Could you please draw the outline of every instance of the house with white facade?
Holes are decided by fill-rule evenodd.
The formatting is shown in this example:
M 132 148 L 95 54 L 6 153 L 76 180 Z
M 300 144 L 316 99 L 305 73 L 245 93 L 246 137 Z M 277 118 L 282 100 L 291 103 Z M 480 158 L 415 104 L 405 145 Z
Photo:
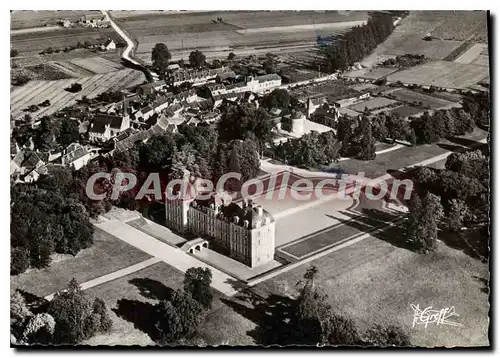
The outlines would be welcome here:
M 114 137 L 120 133 L 124 131 L 130 127 L 130 119 L 128 115 L 122 116 L 124 115 L 97 114 L 91 124 L 88 132 L 90 141 L 95 142 L 104 142 Z
M 84 147 L 78 143 L 72 143 L 65 149 L 65 154 L 61 156 L 61 164 L 64 166 L 69 166 L 77 170 L 86 165 L 91 158 L 91 153 Z

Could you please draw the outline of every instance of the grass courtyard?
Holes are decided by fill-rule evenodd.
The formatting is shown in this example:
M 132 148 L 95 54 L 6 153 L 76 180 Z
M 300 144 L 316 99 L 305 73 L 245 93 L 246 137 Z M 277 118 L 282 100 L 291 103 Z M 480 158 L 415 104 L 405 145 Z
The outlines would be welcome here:
M 111 311 L 111 317 L 113 321 L 113 327 L 110 333 L 93 337 L 85 344 L 96 345 L 139 345 L 144 346 L 154 344 L 154 327 L 152 320 L 154 313 L 153 307 L 159 300 L 168 298 L 172 291 L 182 288 L 184 275 L 183 273 L 163 262 L 154 265 L 118 279 L 89 289 L 85 291 L 89 298 L 98 297 L 102 298 Z M 203 342 L 209 345 L 218 345 L 222 344 L 235 345 L 246 345 L 253 344 L 253 339 L 245 333 L 255 327 L 253 323 L 233 310 L 221 300 L 227 299 L 215 289 L 213 307 L 207 314 L 203 322 L 199 327 L 197 337 Z
M 370 237 L 362 241 L 311 262 L 321 270 L 316 284 L 327 292 L 335 309 L 351 317 L 362 327 L 368 324 L 398 324 L 409 334 L 412 344 L 418 346 L 481 346 L 488 345 L 487 335 L 489 322 L 488 313 L 488 265 L 461 252 L 440 243 L 437 252 L 429 255 L 418 254 L 407 249 L 398 238 L 401 234 L 401 229 L 396 228 L 386 232 L 384 236 Z M 426 330 L 423 326 L 412 328 L 413 311 L 409 304 L 419 305 L 424 308 L 431 306 L 437 310 L 453 306 L 460 316 L 454 318 L 462 327 L 429 325 Z M 280 275 L 255 287 L 258 292 L 286 296 L 293 296 L 297 294 L 296 283 L 301 280 L 308 266 L 304 265 Z M 388 238 L 394 242 L 387 242 Z
M 102 231 L 96 228 L 94 234 L 94 244 L 89 248 L 81 251 L 74 257 L 66 255 L 65 259 L 51 264 L 50 266 L 44 269 L 31 269 L 17 276 L 11 276 L 11 291 L 18 289 L 43 297 L 65 288 L 73 277 L 80 283 L 105 275 L 148 259 L 149 255 Z

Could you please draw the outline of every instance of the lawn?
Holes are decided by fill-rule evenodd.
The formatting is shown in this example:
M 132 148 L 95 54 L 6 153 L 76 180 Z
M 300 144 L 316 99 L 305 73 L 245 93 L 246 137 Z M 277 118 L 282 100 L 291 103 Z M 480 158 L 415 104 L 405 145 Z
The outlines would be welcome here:
M 412 344 L 418 346 L 475 346 L 488 344 L 488 296 L 485 283 L 488 277 L 488 265 L 439 243 L 438 252 L 428 255 L 422 255 L 401 247 L 401 240 L 394 245 L 383 240 L 399 234 L 395 232 L 386 232 L 382 239 L 371 237 L 311 262 L 319 268 L 320 272 L 316 284 L 328 293 L 334 309 L 354 319 L 360 328 L 372 324 L 398 324 L 408 333 Z M 460 317 L 454 317 L 463 327 L 429 325 L 427 329 L 420 327 L 412 328 L 413 312 L 409 304 L 419 305 L 424 308 L 431 306 L 436 309 L 454 306 Z M 295 296 L 297 292 L 296 283 L 301 280 L 308 266 L 304 265 L 258 285 L 255 290 L 262 293 Z
M 366 177 L 371 178 L 376 178 L 386 174 L 391 171 L 400 169 L 404 167 L 412 165 L 434 157 L 447 152 L 464 143 L 467 145 L 478 145 L 477 141 L 486 137 L 487 133 L 479 128 L 475 128 L 473 132 L 465 136 L 450 140 L 442 139 L 439 144 L 427 144 L 414 147 L 405 147 L 389 152 L 377 155 L 375 159 L 370 161 L 365 161 L 353 159 L 345 160 L 333 166 L 342 168 L 351 174 L 356 174 L 364 171 Z
M 431 86 L 431 85 L 439 87 L 457 89 L 462 89 L 477 83 L 484 78 L 488 76 L 488 67 L 470 64 L 463 64 L 446 61 L 437 61 L 418 66 L 391 74 L 386 78 L 390 82 L 395 82 L 400 81 L 403 83 Z
M 176 269 L 162 262 L 161 262 L 150 267 L 113 281 L 89 289 L 85 292 L 89 298 L 98 297 L 103 299 L 111 310 L 111 316 L 113 320 L 113 328 L 110 334 L 95 336 L 86 343 L 93 345 L 103 344 L 108 345 L 150 345 L 154 343 L 149 334 L 152 334 L 152 323 L 147 321 L 153 314 L 153 305 L 161 299 L 167 299 L 172 290 L 182 289 L 184 275 Z M 213 307 L 209 312 L 199 328 L 198 337 L 208 344 L 213 345 L 223 344 L 238 345 L 245 345 L 252 344 L 252 338 L 247 336 L 246 332 L 254 328 L 254 324 L 232 310 L 222 301 L 228 299 L 214 290 L 215 297 Z
M 39 270 L 33 269 L 16 276 L 11 276 L 11 292 L 18 288 L 39 296 L 45 296 L 66 287 L 69 282 L 72 278 L 76 278 L 78 282 L 82 283 L 87 281 L 135 264 L 148 259 L 149 255 L 96 228 L 94 235 L 94 243 L 91 247 L 80 252 L 74 257 L 70 256 L 63 261 L 55 262 L 47 268 Z
M 394 99 L 404 102 L 411 103 L 418 102 L 416 103 L 422 102 L 422 105 L 424 108 L 429 107 L 432 109 L 444 107 L 448 106 L 452 103 L 443 99 L 437 98 L 433 96 L 420 93 L 416 92 L 406 89 L 402 89 L 394 91 L 390 94 L 396 98 Z

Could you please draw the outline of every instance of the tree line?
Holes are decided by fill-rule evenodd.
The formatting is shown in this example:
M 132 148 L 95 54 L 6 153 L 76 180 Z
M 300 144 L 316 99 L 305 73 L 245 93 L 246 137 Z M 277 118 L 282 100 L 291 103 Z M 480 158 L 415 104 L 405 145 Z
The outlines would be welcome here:
M 374 13 L 368 20 L 366 24 L 354 27 L 331 44 L 322 49 L 323 54 L 325 55 L 327 67 L 330 72 L 338 70 L 343 70 L 347 68 L 355 62 L 359 61 L 364 57 L 369 54 L 393 32 L 393 16 L 383 13 Z

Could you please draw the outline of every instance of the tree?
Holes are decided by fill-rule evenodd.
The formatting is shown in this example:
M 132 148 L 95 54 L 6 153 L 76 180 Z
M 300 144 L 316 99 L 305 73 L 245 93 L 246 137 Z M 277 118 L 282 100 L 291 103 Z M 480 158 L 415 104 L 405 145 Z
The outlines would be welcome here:
M 69 119 L 62 119 L 60 126 L 58 142 L 65 147 L 74 142 L 78 142 L 79 138 L 79 126 L 77 122 L 73 120 Z
M 375 150 L 375 141 L 372 135 L 372 126 L 370 121 L 367 116 L 363 116 L 360 127 L 361 135 L 361 139 L 358 146 L 358 153 L 357 158 L 363 160 L 371 160 L 375 159 L 376 155 Z
M 272 125 L 269 119 L 269 116 L 263 108 L 257 108 L 253 105 L 249 104 L 243 104 L 239 105 L 228 105 L 224 110 L 221 118 L 217 126 L 220 140 L 229 141 L 236 139 L 245 139 L 246 132 L 252 132 L 259 141 L 259 147 L 270 140 L 272 136 Z
M 394 325 L 384 326 L 378 324 L 374 324 L 366 333 L 364 339 L 364 343 L 370 346 L 378 347 L 380 348 L 392 346 L 399 347 L 407 347 L 411 345 L 409 337 L 406 332 L 404 332 L 402 328 Z
M 101 333 L 108 332 L 111 330 L 113 322 L 109 316 L 108 311 L 105 304 L 103 300 L 99 298 L 95 298 L 92 307 L 92 311 L 91 315 L 87 317 L 87 328 L 90 336 L 94 335 L 94 334 L 99 332 Z
M 10 322 L 11 332 L 18 340 L 22 337 L 21 335 L 28 320 L 33 315 L 27 306 L 24 296 L 17 290 L 10 296 Z
M 199 302 L 205 309 L 211 308 L 213 296 L 210 286 L 212 279 L 212 274 L 209 268 L 194 267 L 188 269 L 185 274 L 184 281 L 184 291 L 190 294 L 192 298 Z
M 11 49 L 10 52 L 10 57 L 17 57 L 19 53 L 17 50 L 13 49 Z
M 16 275 L 25 272 L 29 267 L 29 253 L 27 249 L 23 247 L 11 247 L 11 267 L 10 271 L 11 275 Z
M 66 291 L 58 292 L 50 303 L 48 309 L 48 313 L 53 316 L 56 323 L 56 328 L 54 336 L 56 344 L 76 344 L 90 337 L 88 323 L 88 318 L 91 314 L 91 305 L 89 301 L 84 295 L 76 280 L 72 279 Z
M 409 212 L 407 231 L 409 240 L 416 245 L 421 252 L 426 253 L 436 250 L 436 243 L 438 231 L 438 225 L 444 214 L 439 197 L 433 194 L 428 192 L 421 200 L 416 192 L 414 193 L 408 204 Z
M 233 52 L 230 52 L 228 55 L 227 59 L 230 61 L 234 60 L 236 56 Z
M 463 224 L 464 219 L 468 213 L 468 208 L 466 204 L 463 200 L 457 199 L 451 199 L 450 206 L 448 211 L 447 220 L 448 229 L 452 232 L 458 232 L 462 230 Z
M 171 53 L 170 53 L 166 44 L 162 43 L 157 43 L 152 50 L 151 60 L 153 69 L 157 71 L 161 74 L 164 74 L 167 70 L 169 62 L 171 58 Z
M 275 89 L 270 93 L 263 96 L 262 105 L 269 110 L 276 107 L 276 108 L 285 109 L 289 107 L 291 102 L 291 98 L 286 89 Z
M 189 62 L 191 66 L 197 68 L 201 68 L 205 63 L 206 58 L 204 54 L 200 51 L 198 50 L 194 50 L 196 51 L 192 51 L 189 56 Z
M 52 339 L 55 329 L 56 322 L 53 317 L 47 313 L 40 313 L 36 315 L 31 317 L 23 333 L 23 341 L 32 344 L 43 344 L 45 345 L 53 343 Z
M 182 338 L 191 338 L 202 319 L 202 313 L 203 309 L 201 305 L 188 294 L 182 291 L 174 292 L 170 301 L 162 301 L 157 304 L 155 316 L 158 318 L 156 325 L 159 335 L 159 343 L 166 344 L 178 342 Z
M 65 90 L 72 93 L 80 92 L 82 89 L 82 85 L 78 83 L 74 83 L 69 87 L 65 89 Z

